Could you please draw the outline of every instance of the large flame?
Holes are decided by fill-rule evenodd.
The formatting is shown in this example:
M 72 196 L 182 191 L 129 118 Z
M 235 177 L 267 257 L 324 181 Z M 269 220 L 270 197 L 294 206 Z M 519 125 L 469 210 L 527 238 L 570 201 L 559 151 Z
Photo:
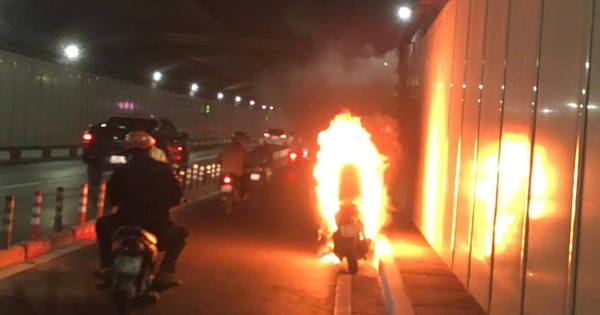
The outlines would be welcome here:
M 362 125 L 360 119 L 347 112 L 338 115 L 332 120 L 328 129 L 321 132 L 318 137 L 319 150 L 317 154 L 317 160 L 314 170 L 314 174 L 317 184 L 316 190 L 319 209 L 329 231 L 333 231 L 337 229 L 335 217 L 340 205 L 340 184 L 342 170 L 349 166 L 353 166 L 358 171 L 357 177 L 359 181 L 360 194 L 356 200 L 365 228 L 365 236 L 374 240 L 386 219 L 387 195 L 384 179 L 384 175 L 387 164 L 387 158 L 380 154 L 371 139 L 371 134 Z

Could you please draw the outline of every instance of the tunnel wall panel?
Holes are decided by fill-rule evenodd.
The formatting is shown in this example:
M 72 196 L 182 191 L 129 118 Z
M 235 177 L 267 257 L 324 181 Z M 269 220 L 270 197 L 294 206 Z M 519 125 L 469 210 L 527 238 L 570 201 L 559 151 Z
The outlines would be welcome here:
M 582 103 L 586 87 L 583 81 L 586 70 L 587 48 L 589 41 L 589 18 L 593 2 L 589 0 L 566 1 L 554 0 L 544 0 L 539 65 L 538 94 L 536 98 L 533 160 L 529 202 L 529 221 L 527 237 L 527 250 L 524 313 L 564 314 L 570 294 L 568 290 L 571 267 L 570 249 L 571 237 L 571 218 L 577 207 L 573 205 L 576 189 L 577 144 L 580 126 L 580 116 L 576 104 Z M 542 299 L 548 302 L 539 303 Z
M 425 237 L 489 314 L 599 314 L 600 306 L 597 302 L 600 258 L 599 191 L 597 183 L 600 174 L 595 162 L 599 157 L 599 76 L 595 66 L 599 62 L 600 32 L 600 10 L 593 0 L 564 1 L 560 0 L 450 0 L 423 37 L 416 37 L 409 58 L 409 80 L 423 107 L 422 167 L 419 181 L 420 187 L 413 218 Z M 440 52 L 449 42 L 453 43 L 450 67 L 442 61 L 449 54 Z M 444 73 L 452 81 L 444 94 L 440 73 Z M 449 25 L 448 12 L 453 12 L 454 25 Z M 441 110 L 440 104 L 445 102 L 447 109 Z
M 573 287 L 576 293 L 574 304 L 576 314 L 588 315 L 600 313 L 600 306 L 598 306 L 598 292 L 600 292 L 600 267 L 600 230 L 600 170 L 596 161 L 600 160 L 600 66 L 600 15 L 600 7 L 597 2 L 594 8 L 589 10 L 593 14 L 591 45 L 586 66 L 589 70 L 588 99 L 579 103 L 578 114 L 587 118 L 587 131 L 583 140 L 585 145 L 584 154 L 584 163 L 582 175 L 581 202 L 578 209 L 580 226 L 577 236 L 578 241 L 575 248 L 576 255 L 573 264 L 575 272 L 573 278 L 576 282 Z
M 506 257 L 501 254 L 506 248 L 501 240 L 494 243 L 494 236 L 504 237 L 504 235 L 494 234 L 494 222 L 497 218 L 496 213 L 500 145 L 502 122 L 502 113 L 504 106 L 504 96 L 506 80 L 506 68 L 508 23 L 510 2 L 505 0 L 488 1 L 484 56 L 484 63 L 481 114 L 479 128 L 479 145 L 478 149 L 475 194 L 475 213 L 484 214 L 481 221 L 484 240 L 476 251 L 480 256 L 474 255 L 474 260 L 478 262 L 473 264 L 474 268 L 482 268 L 491 273 L 492 269 L 491 252 L 497 253 L 494 257 L 496 262 L 493 274 L 489 279 L 492 283 L 491 289 L 494 294 L 489 307 L 491 313 L 500 314 L 518 314 L 520 293 L 515 284 L 506 286 L 499 284 L 511 275 L 511 268 L 500 268 L 509 265 L 501 261 Z
M 266 128 L 272 126 L 286 127 L 282 111 L 256 111 L 216 101 L 181 95 L 151 87 L 88 73 L 66 65 L 50 63 L 11 53 L 0 51 L 0 147 L 48 146 L 57 145 L 79 145 L 81 134 L 89 124 L 95 124 L 103 121 L 112 115 L 157 115 L 173 119 L 179 130 L 188 132 L 191 138 L 227 137 L 233 130 L 244 130 L 257 136 Z M 203 114 L 204 105 L 211 105 L 211 114 Z M 264 119 L 269 114 L 269 121 Z

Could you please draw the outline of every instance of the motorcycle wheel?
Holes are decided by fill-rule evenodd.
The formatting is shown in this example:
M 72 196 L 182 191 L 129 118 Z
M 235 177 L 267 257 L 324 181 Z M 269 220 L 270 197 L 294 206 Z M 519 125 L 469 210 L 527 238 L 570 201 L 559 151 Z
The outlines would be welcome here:
M 357 258 L 355 254 L 353 254 L 346 257 L 349 273 L 354 275 L 355 274 L 358 272 L 358 262 Z
M 133 300 L 127 292 L 120 292 L 115 294 L 113 298 L 117 308 L 117 314 L 120 315 L 132 315 L 133 313 L 134 305 Z

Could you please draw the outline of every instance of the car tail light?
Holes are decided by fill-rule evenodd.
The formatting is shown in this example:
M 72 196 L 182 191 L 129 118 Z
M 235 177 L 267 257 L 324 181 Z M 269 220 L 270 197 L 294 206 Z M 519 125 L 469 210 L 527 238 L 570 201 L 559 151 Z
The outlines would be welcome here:
M 232 178 L 231 177 L 227 175 L 228 176 L 224 176 L 223 181 L 223 183 L 228 184 L 230 184 L 232 182 Z
M 180 145 L 176 145 L 178 146 L 169 146 L 168 149 L 169 151 L 178 152 L 182 152 L 184 149 L 184 147 Z
M 290 159 L 292 160 L 296 160 L 298 157 L 297 153 L 293 152 L 289 154 Z
M 92 142 L 93 138 L 93 134 L 88 131 L 86 131 L 82 136 L 82 138 L 84 145 L 88 145 Z
M 266 132 L 262 135 L 265 137 L 269 137 L 270 135 L 270 133 Z

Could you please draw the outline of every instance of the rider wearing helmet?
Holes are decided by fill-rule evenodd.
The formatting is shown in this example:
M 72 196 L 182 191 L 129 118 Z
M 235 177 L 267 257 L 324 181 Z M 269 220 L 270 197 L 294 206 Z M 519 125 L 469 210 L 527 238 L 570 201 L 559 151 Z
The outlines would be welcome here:
M 249 136 L 244 132 L 237 131 L 232 136 L 232 143 L 224 148 L 224 149 L 220 154 L 217 161 L 220 163 L 224 174 L 229 174 L 242 184 L 241 188 L 245 198 L 247 198 L 247 190 L 246 188 L 247 184 L 245 178 L 245 170 L 248 165 L 248 153 L 245 148 L 245 146 L 250 140 Z
M 175 268 L 176 261 L 184 247 L 185 241 L 188 234 L 184 228 L 171 222 L 169 216 L 169 208 L 180 204 L 183 193 L 168 164 L 158 162 L 150 156 L 149 152 L 154 144 L 153 138 L 144 131 L 135 131 L 128 134 L 125 139 L 125 148 L 131 159 L 125 164 L 115 170 L 107 185 L 107 196 L 111 207 L 118 207 L 117 213 L 99 218 L 96 223 L 96 230 L 100 253 L 101 268 L 94 274 L 98 277 L 107 280 L 110 276 L 110 268 L 112 264 L 111 241 L 112 235 L 119 227 L 129 225 L 139 227 L 155 234 L 158 239 L 158 249 L 166 251 L 160 270 L 159 281 L 167 287 L 178 283 L 172 279 Z
M 154 159 L 160 162 L 167 163 L 168 163 L 168 160 L 164 151 L 156 146 L 156 141 L 153 137 L 153 144 L 149 151 L 150 156 Z

